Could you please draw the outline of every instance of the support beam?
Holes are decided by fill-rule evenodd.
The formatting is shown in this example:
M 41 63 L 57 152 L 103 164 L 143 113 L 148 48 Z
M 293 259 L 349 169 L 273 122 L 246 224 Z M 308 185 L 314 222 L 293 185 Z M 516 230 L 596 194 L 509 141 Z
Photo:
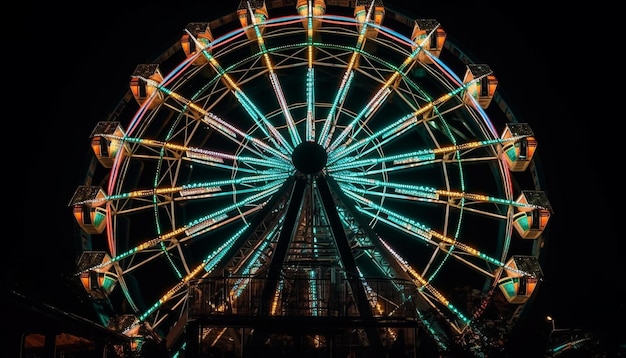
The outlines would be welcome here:
M 336 207 L 332 194 L 324 177 L 320 176 L 317 180 L 318 187 L 323 203 L 341 258 L 343 264 L 346 271 L 347 279 L 354 295 L 359 314 L 363 320 L 367 322 L 374 321 L 374 319 L 365 288 L 361 283 L 360 277 L 358 271 L 345 231 L 338 213 Z M 365 328 L 370 346 L 374 348 L 382 348 L 382 342 L 375 325 L 368 325 Z

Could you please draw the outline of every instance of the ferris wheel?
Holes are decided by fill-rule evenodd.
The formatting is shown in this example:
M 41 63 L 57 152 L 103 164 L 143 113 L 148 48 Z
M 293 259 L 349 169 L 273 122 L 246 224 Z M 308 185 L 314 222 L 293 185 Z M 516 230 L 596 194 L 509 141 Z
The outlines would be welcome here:
M 381 1 L 357 1 L 353 7 L 342 6 L 340 1 L 299 0 L 294 8 L 293 1 L 242 1 L 234 12 L 206 22 L 189 22 L 176 43 L 152 63 L 139 64 L 130 77 L 129 90 L 109 119 L 97 123 L 90 137 L 94 155 L 87 181 L 78 187 L 69 204 L 80 228 L 83 250 L 76 270 L 105 325 L 134 339 L 137 350 L 147 338 L 165 342 L 171 351 L 199 352 L 208 347 L 231 347 L 243 356 L 247 347 L 263 347 L 303 322 L 301 333 L 315 348 L 328 350 L 357 345 L 385 351 L 401 330 L 413 332 L 407 339 L 416 348 L 418 332 L 427 334 L 441 352 L 460 348 L 480 354 L 498 349 L 540 284 L 539 248 L 552 211 L 541 185 L 541 173 L 534 160 L 538 144 L 529 125 L 517 118 L 498 89 L 497 78 L 487 63 L 476 62 L 446 36 L 445 25 L 434 19 L 416 19 L 386 8 Z

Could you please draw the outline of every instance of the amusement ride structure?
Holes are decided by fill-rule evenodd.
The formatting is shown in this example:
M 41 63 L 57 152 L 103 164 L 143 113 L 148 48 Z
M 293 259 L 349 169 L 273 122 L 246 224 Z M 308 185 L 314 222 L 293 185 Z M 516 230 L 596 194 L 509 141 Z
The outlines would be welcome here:
M 172 356 L 208 357 L 218 351 L 240 357 L 297 355 L 384 357 L 401 335 L 412 357 L 428 342 L 443 354 L 460 350 L 483 357 L 502 350 L 511 331 L 541 285 L 540 251 L 552 209 L 542 189 L 541 171 L 534 158 L 538 144 L 529 125 L 514 113 L 489 65 L 476 61 L 448 38 L 445 26 L 435 19 L 410 17 L 378 0 L 277 0 L 273 1 L 243 1 L 230 12 L 204 22 L 188 22 L 178 41 L 151 63 L 139 64 L 130 76 L 129 89 L 108 119 L 96 123 L 90 138 L 94 155 L 85 178 L 69 202 L 79 227 L 82 250 L 76 270 L 104 326 L 131 338 L 132 345 L 114 347 L 117 352 L 139 352 L 150 342 L 164 346 Z

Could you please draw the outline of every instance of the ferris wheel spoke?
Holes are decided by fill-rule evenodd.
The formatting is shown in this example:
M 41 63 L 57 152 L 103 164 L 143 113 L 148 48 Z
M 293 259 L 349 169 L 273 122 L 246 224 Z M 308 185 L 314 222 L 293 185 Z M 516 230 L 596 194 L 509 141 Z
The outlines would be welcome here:
M 315 71 L 313 67 L 309 66 L 307 70 L 306 79 L 306 103 L 307 107 L 306 114 L 306 128 L 305 126 L 306 134 L 305 139 L 309 142 L 314 141 L 316 136 L 315 117 L 316 119 L 315 92 Z M 311 49 L 309 52 L 313 52 Z
M 361 156 L 378 148 L 394 140 L 403 136 L 411 128 L 420 123 L 424 124 L 431 120 L 440 118 L 441 114 L 433 116 L 424 116 L 430 113 L 439 113 L 438 106 L 443 105 L 468 86 L 468 83 L 450 92 L 445 94 L 421 107 L 413 112 L 405 115 L 400 119 L 378 131 L 360 140 L 346 146 L 339 147 L 331 153 L 328 162 L 330 166 L 343 158 L 347 155 L 379 139 L 383 141 L 379 143 L 375 144 L 366 152 L 359 155 Z
M 371 6 L 367 12 L 364 20 L 360 28 L 360 32 L 350 58 L 346 66 L 341 82 L 335 95 L 334 100 L 325 121 L 318 139 L 318 143 L 324 147 L 328 147 L 333 136 L 337 124 L 338 114 L 337 115 L 338 108 L 342 107 L 355 76 L 355 68 L 361 55 L 360 51 L 366 43 L 366 35 L 374 6 Z
M 396 68 L 389 78 L 384 81 L 376 93 L 358 115 L 339 135 L 329 147 L 329 151 L 334 151 L 344 140 L 349 135 L 355 137 L 366 127 L 368 122 L 375 114 L 384 103 L 392 92 L 392 88 L 399 79 L 404 76 L 404 72 L 416 59 L 418 54 L 421 50 L 421 47 L 418 47 Z M 357 149 L 362 144 L 353 146 L 355 147 L 344 152 L 340 150 L 336 155 L 334 159 L 340 154 L 346 154 Z M 369 138 L 370 141 L 375 138 Z M 416 117 L 415 113 L 412 117 Z
M 285 155 L 293 151 L 292 147 L 253 102 L 244 92 L 237 83 L 220 64 L 215 57 L 206 51 L 204 51 L 211 65 L 220 76 L 248 114 L 258 127 L 269 139 L 280 152 Z
M 353 189 L 342 186 L 346 192 L 346 194 L 358 202 L 365 205 L 369 211 L 362 207 L 357 207 L 357 210 L 366 215 L 381 221 L 394 228 L 409 233 L 414 237 L 428 244 L 437 248 L 444 246 L 453 247 L 482 261 L 489 265 L 501 268 L 513 269 L 498 259 L 490 256 L 482 252 L 476 248 L 462 242 L 455 238 L 451 238 L 433 229 L 406 216 L 376 204 L 369 200 L 356 194 Z M 482 271 L 489 276 L 493 276 L 490 272 Z M 526 271 L 525 275 L 533 275 Z
M 356 155 L 352 159 L 356 159 L 382 146 L 386 142 L 390 142 L 393 138 L 390 136 L 384 134 L 397 131 L 410 127 L 408 126 L 417 118 L 412 114 L 404 117 L 382 130 L 376 132 L 350 144 L 339 148 L 332 152 L 329 161 L 329 167 L 334 167 L 334 164 L 341 163 L 344 158 L 349 154 L 365 146 L 370 145 L 371 147 L 367 152 L 363 152 Z M 378 143 L 376 142 L 380 136 L 383 140 Z M 399 126 L 403 128 L 394 129 Z
M 174 284 L 145 311 L 140 313 L 136 320 L 129 326 L 124 329 L 128 331 L 136 327 L 158 312 L 159 309 L 173 298 L 179 297 L 181 301 L 186 301 L 188 297 L 187 291 L 190 281 L 199 277 L 209 275 L 217 265 L 224 257 L 226 252 L 245 230 L 249 226 L 246 223 L 241 229 L 236 232 L 233 236 L 224 241 L 221 245 L 211 252 L 197 265 L 186 275 Z M 157 314 L 151 327 L 158 328 L 159 323 L 163 322 L 164 316 L 160 320 Z M 181 307 L 180 303 L 173 306 Z M 168 312 L 165 316 L 171 313 Z
M 299 14 L 306 18 L 305 24 L 307 45 L 307 61 L 308 61 L 306 77 L 306 115 L 305 140 L 309 142 L 314 141 L 316 137 L 315 118 L 316 120 L 315 81 L 315 73 L 313 65 L 314 59 L 315 49 L 313 45 L 314 36 L 316 28 L 313 22 L 314 10 L 318 12 L 318 15 L 323 15 L 324 10 L 313 6 L 313 1 L 307 1 L 306 10 L 298 8 Z
M 354 70 L 350 68 L 348 68 L 344 74 L 340 85 L 336 93 L 332 104 L 322 128 L 318 141 L 319 144 L 325 147 L 329 145 L 338 119 L 337 110 L 341 107 L 347 93 L 355 75 Z M 353 60 L 348 65 L 348 67 L 354 66 Z
M 281 150 L 272 137 L 269 139 L 276 145 L 273 147 L 269 146 L 262 140 L 242 131 L 213 113 L 206 110 L 191 100 L 167 88 L 151 79 L 146 79 L 140 76 L 140 78 L 159 90 L 195 112 L 200 114 L 201 120 L 226 138 L 240 145 L 254 153 L 258 153 L 260 157 L 265 157 L 246 145 L 243 140 L 249 141 L 277 157 L 288 162 L 289 158 L 284 150 Z M 254 119 L 266 136 L 270 136 L 268 131 L 277 137 L 280 143 L 284 141 L 276 129 L 269 122 L 266 118 L 262 117 L 263 121 L 266 125 L 262 125 L 258 120 L 260 113 L 252 103 L 238 87 L 234 91 L 236 97 L 241 99 L 243 106 L 253 119 Z M 221 72 L 227 83 L 234 83 L 230 76 L 222 70 Z M 182 109 L 178 111 L 182 114 Z M 219 66 L 218 63 L 213 66 Z
M 163 197 L 164 199 L 157 202 L 158 206 L 164 205 L 172 201 L 204 199 L 222 196 L 234 196 L 235 194 L 252 193 L 256 193 L 261 191 L 255 187 L 242 188 L 229 191 L 225 191 L 221 188 L 238 185 L 245 185 L 249 186 L 259 184 L 263 184 L 269 181 L 281 181 L 287 178 L 287 174 L 277 173 L 264 174 L 209 182 L 203 182 L 187 183 L 183 185 L 174 187 L 164 187 L 145 189 L 140 189 L 112 195 L 104 195 L 88 199 L 74 202 L 77 205 L 91 205 L 98 206 L 107 203 L 112 203 L 131 200 L 144 202 L 143 205 L 131 205 L 115 206 L 115 212 L 119 215 L 127 215 L 146 210 L 150 211 L 154 209 L 155 201 L 154 197 Z M 178 193 L 179 197 L 175 198 L 170 197 L 172 193 Z
M 275 193 L 281 187 L 284 182 L 282 179 L 251 190 L 254 194 L 238 200 L 234 203 L 211 213 L 194 220 L 185 226 L 184 231 L 189 235 L 204 229 L 205 228 L 212 225 L 217 221 L 223 220 L 227 218 L 227 213 L 240 210 L 244 207 L 257 203 Z
M 248 156 L 228 154 L 199 148 L 189 147 L 181 147 L 188 157 L 211 166 L 218 166 L 230 170 L 236 165 L 234 163 L 246 165 L 251 167 L 254 169 L 246 170 L 239 165 L 239 170 L 245 171 L 251 174 L 259 173 L 257 166 L 265 167 L 274 169 L 273 171 L 279 170 L 284 172 L 288 172 L 292 171 L 292 167 L 290 163 L 285 162 L 282 158 L 277 159 L 269 158 L 260 159 L 258 158 Z M 230 164 L 223 165 L 225 159 L 230 161 Z
M 269 251 L 273 242 L 275 242 L 280 232 L 278 224 L 273 230 L 272 228 L 268 234 L 253 246 L 255 247 L 244 254 L 246 256 L 240 259 L 240 263 L 233 273 L 241 277 L 236 280 L 230 290 L 230 294 L 234 299 L 234 304 L 240 297 L 251 282 L 250 278 L 259 271 L 267 261 L 266 253 L 268 249 Z
M 466 326 L 472 321 L 469 319 L 458 310 L 443 293 L 438 290 L 425 278 L 411 264 L 396 251 L 386 241 L 381 239 L 382 243 L 388 251 L 405 270 L 415 282 L 419 288 L 418 292 L 426 298 L 426 301 L 430 303 L 434 307 L 438 307 L 433 303 L 432 298 L 438 303 L 444 307 Z
M 278 156 L 285 158 L 293 149 L 285 140 L 279 132 L 261 112 L 254 104 L 252 100 L 244 93 L 235 80 L 211 53 L 209 48 L 212 44 L 208 45 L 203 45 L 202 53 L 208 60 L 213 69 L 218 73 L 222 80 L 238 100 L 250 117 L 257 125 L 260 130 L 265 134 L 274 145 L 275 149 L 279 150 Z M 190 100 L 164 87 L 150 79 L 140 78 L 152 86 L 158 89 L 204 116 L 203 120 L 228 137 L 234 137 L 233 133 L 236 133 L 243 137 L 250 139 L 248 135 L 238 130 L 233 126 L 197 105 Z M 267 148 L 260 140 L 254 140 L 255 143 Z
M 461 209 L 471 205 L 487 203 L 514 207 L 525 210 L 548 209 L 540 204 L 535 204 L 521 201 L 495 197 L 479 193 L 475 193 L 442 189 L 419 185 L 398 183 L 372 179 L 360 178 L 360 176 L 369 174 L 369 170 L 364 172 L 350 173 L 345 173 L 333 177 L 338 182 L 343 183 L 342 188 L 355 192 L 370 195 L 393 198 L 402 200 L 413 201 L 427 201 L 433 203 L 438 203 L 444 205 L 449 205 Z M 482 210 L 473 210 L 476 212 L 480 212 L 493 217 L 506 219 L 506 216 L 502 214 L 496 214 Z M 356 188 L 353 184 L 358 184 L 372 187 L 366 190 Z M 463 205 L 454 204 L 450 201 L 455 200 L 463 199 Z M 373 188 L 392 189 L 389 192 L 383 191 L 372 190 Z M 447 198 L 447 200 L 440 200 L 441 196 Z
M 263 37 L 263 32 L 260 28 L 257 20 L 255 16 L 251 16 L 252 24 L 254 28 L 259 49 L 262 55 L 261 56 L 266 67 L 269 72 L 269 79 L 275 95 L 278 101 L 287 125 L 291 138 L 291 142 L 294 147 L 301 143 L 302 141 L 297 129 L 283 92 L 280 82 L 276 73 L 268 50 L 265 44 L 265 40 Z M 248 2 L 248 11 L 253 12 Z M 291 152 L 292 148 L 288 146 L 288 150 Z
M 236 128 L 213 113 L 205 111 L 202 121 L 208 124 L 213 128 L 227 134 L 226 137 L 235 141 L 235 143 L 239 145 L 262 158 L 266 156 L 260 153 L 256 149 L 249 147 L 246 142 L 235 139 L 237 135 L 254 144 L 256 147 L 261 148 L 269 153 L 274 155 L 275 158 L 279 158 L 285 161 L 289 161 L 289 157 L 284 153 L 270 146 L 262 140 L 256 137 L 246 133 Z
M 488 336 L 478 328 L 472 325 L 472 320 L 457 307 L 452 303 L 450 298 L 445 295 L 442 291 L 438 289 L 415 268 L 386 242 L 381 240 L 388 251 L 413 279 L 418 287 L 420 287 L 418 293 L 437 311 L 442 313 L 441 309 L 445 309 L 447 313 L 446 315 L 451 317 L 455 320 L 450 322 L 450 327 L 454 329 L 458 334 L 466 330 L 471 330 L 473 334 L 481 336 L 484 340 Z M 441 333 L 429 326 L 429 320 L 425 316 L 423 321 L 430 330 L 433 335 L 442 337 Z M 533 275 L 533 273 L 523 272 L 514 267 L 507 266 L 501 263 L 500 266 L 508 270 L 517 270 L 520 275 Z M 490 276 L 491 274 L 483 270 L 478 269 L 486 275 Z M 470 262 L 466 264 L 473 266 Z
M 359 131 L 366 125 L 369 120 L 388 97 L 392 91 L 388 88 L 382 88 L 375 95 L 359 113 L 339 134 L 329 147 L 329 151 L 333 151 L 350 135 L 356 136 Z M 359 123 L 359 127 L 355 128 Z
M 411 127 L 426 120 L 418 121 L 415 113 L 404 116 L 404 117 L 393 124 L 358 141 L 346 147 L 334 151 L 329 159 L 329 171 L 336 171 L 360 167 L 360 165 L 369 165 L 387 162 L 408 163 L 434 159 L 436 155 L 443 155 L 459 151 L 505 144 L 518 141 L 526 137 L 524 136 L 513 136 L 505 138 L 485 140 L 481 141 L 470 141 L 465 143 L 429 149 L 423 149 L 415 151 L 409 151 L 391 156 L 384 156 L 376 158 L 360 159 L 361 158 L 377 149 L 381 148 L 402 136 Z M 345 157 L 349 154 L 367 145 L 370 145 L 367 149 L 358 153 L 352 157 Z M 379 137 L 383 140 L 377 141 Z
M 125 259 L 134 257 L 138 252 L 151 252 L 155 246 L 167 241 L 173 241 L 175 246 L 169 246 L 169 248 L 176 246 L 179 242 L 183 242 L 199 236 L 214 228 L 219 227 L 220 222 L 228 220 L 228 213 L 234 211 L 239 212 L 240 209 L 251 204 L 257 203 L 264 198 L 271 196 L 283 184 L 282 180 L 275 183 L 270 183 L 255 190 L 255 194 L 245 198 L 233 204 L 194 220 L 180 228 L 176 228 L 155 238 L 145 241 L 126 251 L 116 256 L 112 257 L 110 261 L 102 263 L 83 269 L 80 273 L 99 269 L 109 264 L 121 261 Z M 168 248 L 159 251 L 156 256 L 169 250 Z M 265 205 L 262 201 L 259 205 Z M 183 233 L 185 237 L 180 237 Z M 249 210 L 249 213 L 255 210 Z
M 170 150 L 179 153 L 186 153 L 187 157 L 195 161 L 214 166 L 231 170 L 234 162 L 239 162 L 244 164 L 257 165 L 272 168 L 281 168 L 286 171 L 291 171 L 291 165 L 282 158 L 274 159 L 266 157 L 258 158 L 247 156 L 229 154 L 217 151 L 181 145 L 169 142 L 164 142 L 145 138 L 117 137 L 110 135 L 102 136 L 112 140 L 123 140 L 128 142 L 140 144 L 144 146 Z M 231 164 L 223 165 L 225 160 L 231 161 Z M 249 173 L 255 173 L 259 170 L 250 170 Z M 164 160 L 164 157 L 159 158 Z

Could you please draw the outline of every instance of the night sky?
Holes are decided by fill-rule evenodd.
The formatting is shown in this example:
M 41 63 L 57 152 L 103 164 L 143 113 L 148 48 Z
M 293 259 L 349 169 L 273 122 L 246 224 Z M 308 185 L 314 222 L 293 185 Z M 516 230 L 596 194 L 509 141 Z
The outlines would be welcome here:
M 555 317 L 557 328 L 581 328 L 597 332 L 612 346 L 626 343 L 626 300 L 624 235 L 617 229 L 622 214 L 615 209 L 624 198 L 615 192 L 623 189 L 617 143 L 623 135 L 616 132 L 624 113 L 606 115 L 604 93 L 599 77 L 609 74 L 608 64 L 591 65 L 592 59 L 585 54 L 594 36 L 572 34 L 580 16 L 588 14 L 582 9 L 566 18 L 555 12 L 537 11 L 540 6 L 505 4 L 479 1 L 461 5 L 425 3 L 411 10 L 417 17 L 438 19 L 451 38 L 462 44 L 484 63 L 489 64 L 503 89 L 532 128 L 538 141 L 538 156 L 546 177 L 546 193 L 554 210 L 548 226 L 547 261 L 543 268 L 545 278 L 518 343 L 532 345 L 532 336 L 544 333 L 549 325 L 543 319 L 547 313 Z M 5 67 L 18 90 L 12 93 L 22 105 L 6 120 L 21 129 L 9 135 L 18 143 L 5 147 L 5 154 L 18 157 L 17 170 L 10 169 L 12 181 L 22 181 L 22 234 L 18 239 L 8 234 L 10 263 L 3 271 L 7 287 L 17 287 L 54 302 L 63 288 L 56 276 L 74 271 L 76 239 L 74 221 L 68 203 L 83 177 L 91 151 L 89 136 L 97 121 L 103 120 L 127 89 L 130 75 L 137 64 L 148 62 L 179 39 L 187 22 L 208 21 L 228 9 L 236 10 L 239 1 L 224 0 L 199 2 L 177 1 L 173 7 L 141 2 L 131 5 L 114 2 L 86 4 L 79 8 L 53 2 L 23 12 L 27 16 L 21 28 L 5 36 L 11 37 L 5 50 L 12 52 L 19 71 Z M 393 6 L 400 1 L 384 1 L 386 5 Z M 210 3 L 219 3 L 220 9 L 209 7 Z M 24 27 L 28 36 L 19 33 Z

